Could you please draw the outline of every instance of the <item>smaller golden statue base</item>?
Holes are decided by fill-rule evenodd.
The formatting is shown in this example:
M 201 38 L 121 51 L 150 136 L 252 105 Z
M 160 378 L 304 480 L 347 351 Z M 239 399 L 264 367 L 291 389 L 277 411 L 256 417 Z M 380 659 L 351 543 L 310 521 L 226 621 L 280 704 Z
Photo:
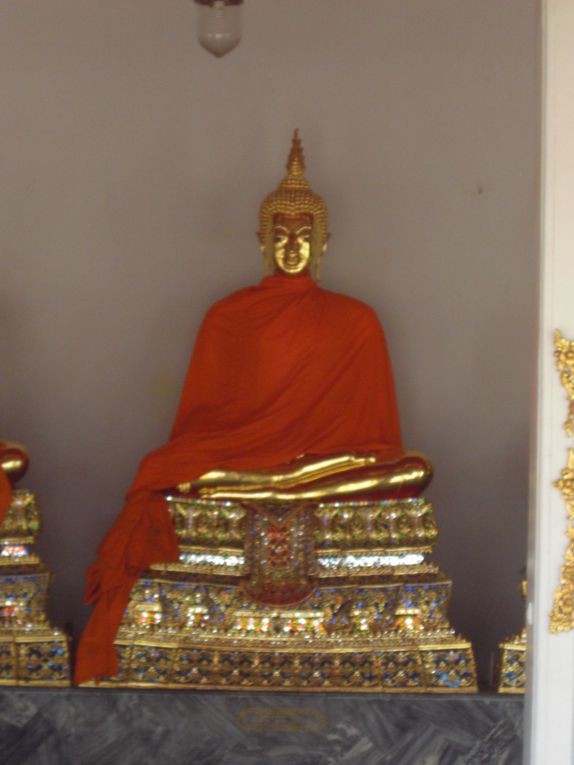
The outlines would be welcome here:
M 120 673 L 99 685 L 138 687 L 316 691 L 469 692 L 476 691 L 476 670 L 470 643 L 456 635 L 446 620 L 452 583 L 428 558 L 437 533 L 431 505 L 423 499 L 330 502 L 277 506 L 261 503 L 256 507 L 233 502 L 169 497 L 170 509 L 182 547 L 178 563 L 155 566 L 135 584 L 116 642 L 120 661 Z
M 526 682 L 526 633 L 524 629 L 521 634 L 517 635 L 513 638 L 499 645 L 499 653 L 497 673 L 497 689 L 499 693 L 508 694 L 524 694 Z
M 526 647 L 527 643 L 526 628 L 520 633 L 499 644 L 499 650 L 495 675 L 495 683 L 497 692 L 507 694 L 524 694 L 526 683 Z M 523 600 L 526 601 L 527 591 L 527 580 L 523 577 L 520 587 Z
M 0 685 L 41 686 L 70 686 L 70 667 L 68 638 L 62 631 L 51 626 L 46 617 L 46 604 L 51 576 L 39 559 L 30 549 L 39 530 L 40 521 L 34 495 L 27 490 L 17 489 L 14 493 L 12 503 L 0 529 Z

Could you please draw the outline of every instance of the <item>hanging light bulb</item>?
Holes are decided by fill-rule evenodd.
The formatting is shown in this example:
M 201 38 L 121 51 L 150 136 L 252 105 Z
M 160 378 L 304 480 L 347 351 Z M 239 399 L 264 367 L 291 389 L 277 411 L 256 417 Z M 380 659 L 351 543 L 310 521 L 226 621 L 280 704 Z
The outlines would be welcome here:
M 241 39 L 241 6 L 244 0 L 194 0 L 198 5 L 198 40 L 203 47 L 217 57 L 221 57 L 235 48 Z

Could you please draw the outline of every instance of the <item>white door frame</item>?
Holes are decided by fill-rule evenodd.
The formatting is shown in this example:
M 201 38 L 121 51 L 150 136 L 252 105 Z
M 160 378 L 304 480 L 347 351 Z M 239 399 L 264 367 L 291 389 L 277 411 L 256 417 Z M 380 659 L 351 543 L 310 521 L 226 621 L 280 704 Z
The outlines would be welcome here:
M 550 615 L 567 545 L 567 509 L 560 491 L 553 485 L 566 465 L 569 447 L 574 447 L 574 438 L 569 438 L 563 427 L 567 414 L 567 395 L 561 385 L 554 358 L 554 330 L 559 329 L 568 339 L 574 339 L 574 0 L 541 0 L 542 70 L 541 193 L 541 213 L 539 305 L 536 370 L 532 404 L 531 487 L 528 578 L 529 587 L 527 616 L 528 652 L 524 764 L 529 765 L 572 765 L 574 761 L 574 631 L 551 634 Z

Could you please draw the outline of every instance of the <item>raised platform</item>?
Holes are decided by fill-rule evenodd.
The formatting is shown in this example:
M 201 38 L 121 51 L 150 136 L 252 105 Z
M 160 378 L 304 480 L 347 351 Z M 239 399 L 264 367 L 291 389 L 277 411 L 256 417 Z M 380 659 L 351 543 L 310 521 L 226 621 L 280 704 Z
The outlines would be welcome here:
M 385 765 L 520 765 L 522 752 L 523 699 L 516 696 L 468 695 L 453 696 L 345 694 L 193 692 L 141 691 L 118 689 L 1 689 L 0 694 L 0 761 L 14 765 L 155 765 L 162 762 L 171 765 Z
M 180 561 L 154 566 L 135 585 L 116 640 L 120 664 L 119 674 L 102 684 L 131 687 L 273 690 L 405 692 L 464 693 L 476 691 L 476 671 L 471 644 L 452 629 L 447 614 L 452 582 L 429 558 L 437 533 L 431 504 L 423 498 L 393 500 L 271 504 L 261 502 L 252 507 L 234 502 L 168 497 L 168 503 L 180 542 Z
M 37 685 L 70 686 L 70 664 L 68 638 L 63 632 L 48 621 L 46 609 L 51 576 L 33 550 L 36 537 L 40 529 L 40 518 L 34 494 L 24 489 L 16 489 L 9 510 L 0 527 L 0 685 L 15 685 L 30 686 Z
M 526 666 L 527 652 L 526 630 L 499 645 L 499 652 L 496 683 L 499 693 L 509 693 L 524 694 L 526 687 Z

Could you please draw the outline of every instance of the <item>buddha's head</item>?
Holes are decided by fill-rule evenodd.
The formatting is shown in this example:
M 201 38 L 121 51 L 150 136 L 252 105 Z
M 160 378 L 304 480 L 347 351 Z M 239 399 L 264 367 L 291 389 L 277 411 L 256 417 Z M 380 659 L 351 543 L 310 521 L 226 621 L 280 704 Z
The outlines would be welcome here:
M 324 200 L 312 191 L 304 175 L 305 166 L 301 143 L 296 129 L 287 163 L 287 173 L 277 189 L 265 198 L 260 209 L 260 229 L 258 233 L 261 251 L 264 258 L 266 274 L 278 271 L 291 276 L 309 271 L 315 278 L 319 278 L 320 262 L 326 250 L 328 240 L 327 209 Z

